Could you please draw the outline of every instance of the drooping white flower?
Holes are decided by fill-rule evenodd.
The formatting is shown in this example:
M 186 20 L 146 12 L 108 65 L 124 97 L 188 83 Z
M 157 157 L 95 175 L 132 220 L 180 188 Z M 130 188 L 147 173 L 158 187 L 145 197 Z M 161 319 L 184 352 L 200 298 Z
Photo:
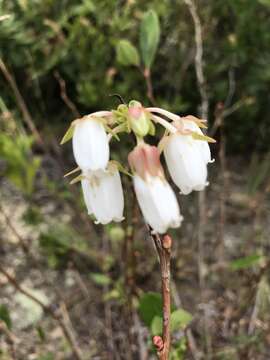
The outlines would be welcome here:
M 201 140 L 194 140 L 199 147 L 200 147 L 201 153 L 206 163 L 210 163 L 214 161 L 212 160 L 211 159 L 211 154 L 209 145 L 207 141 Z M 204 135 L 201 129 L 200 128 L 194 121 L 190 120 L 183 120 L 183 124 L 184 130 L 190 130 L 199 134 L 200 135 Z
M 105 169 L 108 163 L 109 159 L 109 145 L 107 135 L 105 129 L 103 125 L 99 119 L 90 115 L 83 118 L 75 121 L 74 126 L 74 132 L 72 140 L 73 150 L 74 156 L 77 163 L 80 168 L 84 171 L 95 171 L 101 169 Z
M 171 176 L 174 182 L 180 189 L 182 194 L 188 194 L 193 190 L 199 191 L 204 189 L 207 184 L 207 163 L 211 161 L 211 155 L 208 143 L 205 141 L 194 139 L 191 134 L 184 134 L 180 132 L 175 133 L 170 135 L 165 143 L 164 150 L 165 159 Z M 183 130 L 188 130 L 196 132 L 203 135 L 198 126 L 193 121 L 185 121 L 181 125 Z
M 180 226 L 182 219 L 176 197 L 173 191 L 164 176 L 163 170 L 159 158 L 159 152 L 156 147 L 145 144 L 139 144 L 129 155 L 129 162 L 131 167 L 135 173 L 133 179 L 136 196 L 143 215 L 146 221 L 154 231 L 162 234 L 166 232 L 168 228 L 175 228 Z
M 88 172 L 82 182 L 82 188 L 85 202 L 88 210 L 88 214 L 92 214 L 96 217 L 97 223 L 106 224 L 110 223 L 112 221 L 119 222 L 123 220 L 124 199 L 120 175 L 118 169 L 113 165 L 109 164 L 108 168 L 105 171 L 101 170 L 94 172 Z

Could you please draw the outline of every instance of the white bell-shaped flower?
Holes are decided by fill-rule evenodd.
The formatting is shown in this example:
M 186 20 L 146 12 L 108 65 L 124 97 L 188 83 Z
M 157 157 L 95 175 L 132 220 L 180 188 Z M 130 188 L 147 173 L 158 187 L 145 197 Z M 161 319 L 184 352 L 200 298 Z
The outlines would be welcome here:
M 196 143 L 200 148 L 201 152 L 201 154 L 203 157 L 206 163 L 210 163 L 214 161 L 215 160 L 211 160 L 211 156 L 210 147 L 207 141 L 195 139 Z M 194 132 L 196 132 L 200 135 L 204 135 L 202 131 L 198 125 L 193 121 L 189 120 L 183 120 L 183 126 L 184 130 L 190 130 Z
M 193 190 L 199 191 L 204 189 L 207 184 L 207 163 L 211 161 L 211 156 L 208 144 L 204 141 L 195 139 L 190 135 L 185 135 L 180 132 L 176 132 L 175 134 L 171 134 L 165 143 L 164 153 L 169 172 L 174 182 L 180 189 L 182 194 L 188 194 Z M 189 130 L 197 132 L 201 131 L 197 125 L 191 121 L 186 121 L 184 124 L 184 130 Z
M 87 116 L 83 118 L 75 121 L 74 126 L 74 132 L 72 140 L 73 150 L 74 156 L 77 163 L 80 168 L 84 171 L 95 171 L 101 169 L 105 169 L 108 163 L 109 159 L 109 147 L 108 138 L 104 127 L 102 123 L 95 117 Z
M 159 150 L 154 146 L 150 146 L 146 144 L 139 144 L 129 155 L 129 162 L 131 167 L 135 173 L 133 179 L 136 196 L 141 210 L 146 222 L 148 223 L 155 232 L 162 234 L 166 232 L 170 228 L 176 228 L 181 225 L 182 219 L 176 197 L 172 189 L 166 180 L 163 171 L 159 158 Z
M 92 172 L 85 174 L 86 178 L 82 180 L 82 188 L 85 202 L 88 210 L 88 214 L 92 214 L 96 217 L 97 223 L 106 224 L 110 223 L 112 221 L 119 222 L 123 220 L 124 199 L 120 175 L 118 169 L 113 165 L 109 164 L 108 169 L 104 171 L 100 170 L 96 172 Z

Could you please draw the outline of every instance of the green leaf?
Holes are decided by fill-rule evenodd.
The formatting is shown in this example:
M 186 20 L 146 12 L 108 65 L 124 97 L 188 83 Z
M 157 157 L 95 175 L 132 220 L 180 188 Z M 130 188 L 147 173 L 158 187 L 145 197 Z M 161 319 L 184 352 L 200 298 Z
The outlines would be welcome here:
M 162 299 L 159 293 L 149 292 L 142 296 L 139 302 L 139 313 L 142 319 L 146 325 L 150 328 L 153 320 L 155 316 L 159 316 L 159 318 L 162 314 Z
M 73 137 L 74 129 L 74 125 L 71 124 L 71 125 L 68 129 L 61 141 L 60 144 L 62 145 L 68 141 Z
M 90 275 L 93 281 L 98 285 L 104 286 L 105 285 L 109 285 L 111 282 L 111 278 L 110 280 L 109 276 L 99 273 L 93 273 Z
M 1 320 L 6 324 L 9 329 L 11 329 L 12 324 L 10 316 L 9 311 L 6 305 L 0 305 L 0 320 Z
M 144 14 L 141 24 L 140 29 L 140 48 L 144 64 L 147 69 L 150 69 L 155 57 L 160 37 L 160 28 L 158 16 L 154 10 L 150 10 Z
M 120 40 L 117 45 L 116 49 L 117 61 L 121 64 L 125 66 L 128 66 L 133 65 L 138 66 L 140 62 L 139 54 L 136 48 L 127 40 Z
M 154 317 L 151 323 L 151 331 L 152 335 L 161 335 L 162 333 L 162 318 L 159 316 L 154 316 Z
M 190 323 L 192 319 L 192 315 L 188 312 L 183 309 L 179 309 L 171 313 L 171 331 L 175 331 L 179 329 L 183 329 Z
M 249 256 L 240 258 L 231 262 L 230 264 L 230 268 L 233 270 L 238 270 L 250 268 L 251 266 L 258 265 L 258 264 L 263 258 L 263 256 L 261 255 L 254 254 Z

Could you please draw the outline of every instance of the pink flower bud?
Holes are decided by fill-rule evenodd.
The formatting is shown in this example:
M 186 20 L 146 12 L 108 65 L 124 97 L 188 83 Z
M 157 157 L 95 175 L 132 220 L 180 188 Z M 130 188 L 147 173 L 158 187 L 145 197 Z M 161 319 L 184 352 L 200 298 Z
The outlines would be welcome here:
M 149 175 L 154 176 L 158 176 L 164 178 L 164 174 L 163 169 L 160 162 L 160 155 L 159 151 L 157 147 L 148 145 L 149 144 L 144 144 L 137 145 L 133 151 L 129 154 L 128 159 L 130 166 L 141 178 L 145 179 Z
M 163 347 L 164 347 L 164 343 L 162 338 L 160 338 L 162 337 L 157 335 L 155 336 L 154 336 L 152 340 L 153 340 L 153 344 L 159 352 L 162 351 Z
M 137 136 L 142 137 L 146 136 L 149 133 L 151 126 L 150 114 L 147 111 L 140 103 L 136 101 L 132 101 L 129 105 L 128 113 L 128 117 L 130 124 L 132 130 Z

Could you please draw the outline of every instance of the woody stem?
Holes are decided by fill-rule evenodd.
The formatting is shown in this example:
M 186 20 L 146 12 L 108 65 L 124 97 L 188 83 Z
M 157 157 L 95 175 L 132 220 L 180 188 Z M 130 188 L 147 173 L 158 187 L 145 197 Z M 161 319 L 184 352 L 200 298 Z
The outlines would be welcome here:
M 163 314 L 163 321 L 162 340 L 163 344 L 157 348 L 157 354 L 160 360 L 169 360 L 170 344 L 170 323 L 171 309 L 170 286 L 170 270 L 171 250 L 172 240 L 169 235 L 165 235 L 161 237 L 157 234 L 151 234 L 159 257 L 160 263 L 160 267 L 162 290 Z

